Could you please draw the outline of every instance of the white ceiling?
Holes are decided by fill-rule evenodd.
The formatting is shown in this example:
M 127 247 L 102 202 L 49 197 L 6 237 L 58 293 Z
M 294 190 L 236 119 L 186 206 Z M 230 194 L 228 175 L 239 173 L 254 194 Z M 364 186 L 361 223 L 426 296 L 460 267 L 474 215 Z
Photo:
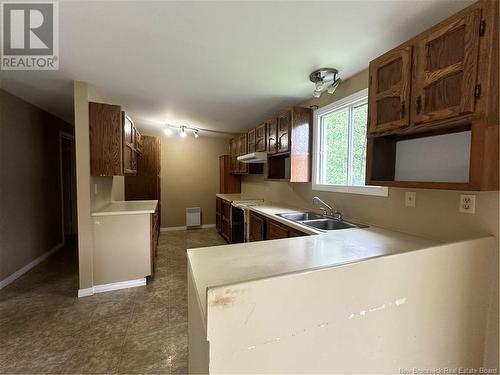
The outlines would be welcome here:
M 1 87 L 67 120 L 72 121 L 72 79 L 86 81 L 94 85 L 99 93 L 125 108 L 143 131 L 161 128 L 164 123 L 195 126 L 217 130 L 236 131 L 246 129 L 286 106 L 299 103 L 311 97 L 313 86 L 308 80 L 309 72 L 324 66 L 338 68 L 345 79 L 366 68 L 370 60 L 468 5 L 472 0 L 435 0 L 419 1 L 402 1 L 247 2 L 87 1 L 60 1 L 60 70 L 51 72 L 4 71 L 0 73 Z

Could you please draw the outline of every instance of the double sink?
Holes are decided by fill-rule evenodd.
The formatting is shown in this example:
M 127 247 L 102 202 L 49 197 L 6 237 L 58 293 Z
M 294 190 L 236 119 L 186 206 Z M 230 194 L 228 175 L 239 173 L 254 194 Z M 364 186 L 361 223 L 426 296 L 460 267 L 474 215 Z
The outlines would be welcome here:
M 285 219 L 307 226 L 311 227 L 318 230 L 325 231 L 342 229 L 359 228 L 367 227 L 362 225 L 349 222 L 332 217 L 320 214 L 313 212 L 292 212 L 290 213 L 282 213 L 277 215 Z

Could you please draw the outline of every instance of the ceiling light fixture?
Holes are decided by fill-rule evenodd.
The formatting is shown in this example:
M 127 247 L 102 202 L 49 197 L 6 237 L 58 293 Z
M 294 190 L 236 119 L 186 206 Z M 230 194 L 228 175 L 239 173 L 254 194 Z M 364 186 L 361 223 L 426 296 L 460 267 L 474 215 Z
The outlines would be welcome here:
M 178 131 L 179 136 L 184 138 L 188 136 L 192 132 L 195 139 L 200 138 L 200 133 L 211 133 L 215 134 L 224 135 L 236 136 L 236 134 L 232 132 L 218 131 L 217 130 L 205 129 L 197 127 L 192 127 L 183 125 L 181 126 L 177 126 L 166 123 L 163 131 L 165 135 L 170 136 L 175 133 L 173 131 Z
M 336 89 L 342 81 L 340 77 L 338 76 L 339 74 L 338 70 L 333 68 L 322 68 L 312 72 L 309 76 L 310 81 L 315 84 L 315 89 L 313 92 L 313 96 L 318 99 L 325 90 L 330 94 L 333 94 Z

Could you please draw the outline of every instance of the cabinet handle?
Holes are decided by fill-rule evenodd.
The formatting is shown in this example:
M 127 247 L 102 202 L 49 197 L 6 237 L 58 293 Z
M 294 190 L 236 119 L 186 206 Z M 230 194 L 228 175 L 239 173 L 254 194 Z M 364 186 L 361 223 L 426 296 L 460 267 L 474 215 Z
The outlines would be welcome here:
M 405 101 L 402 101 L 401 106 L 401 110 L 400 115 L 402 119 L 405 117 Z
M 420 114 L 421 110 L 422 99 L 421 96 L 418 96 L 416 99 L 416 110 L 417 114 Z

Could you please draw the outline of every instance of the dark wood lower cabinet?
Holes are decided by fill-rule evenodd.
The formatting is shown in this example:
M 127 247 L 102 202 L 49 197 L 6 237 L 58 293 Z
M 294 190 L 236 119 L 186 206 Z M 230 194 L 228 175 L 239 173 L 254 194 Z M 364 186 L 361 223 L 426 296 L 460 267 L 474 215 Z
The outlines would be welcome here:
M 266 229 L 266 219 L 263 217 L 253 212 L 250 212 L 250 218 L 249 231 L 250 229 L 249 238 L 250 242 L 260 241 L 265 240 L 266 236 L 265 237 Z
M 303 236 L 307 236 L 308 234 L 279 222 L 263 216 L 250 210 L 249 217 L 249 241 L 252 242 L 285 238 L 289 238 Z M 217 197 L 216 200 L 216 227 L 218 232 L 228 243 L 232 243 L 231 206 L 231 202 L 229 202 Z
M 288 227 L 285 226 L 277 222 L 267 218 L 266 239 L 269 240 L 285 238 L 288 238 Z
M 305 233 L 297 230 L 293 228 L 289 228 L 288 235 L 289 238 L 296 237 L 306 236 L 309 235 Z
M 216 200 L 216 225 L 218 233 L 230 244 L 232 240 L 231 221 L 231 202 L 229 202 L 217 197 Z
M 254 212 L 250 212 L 250 225 L 249 223 L 250 230 L 249 237 L 251 242 L 257 241 L 279 239 L 303 236 L 307 236 L 307 234 L 276 221 L 258 214 Z

